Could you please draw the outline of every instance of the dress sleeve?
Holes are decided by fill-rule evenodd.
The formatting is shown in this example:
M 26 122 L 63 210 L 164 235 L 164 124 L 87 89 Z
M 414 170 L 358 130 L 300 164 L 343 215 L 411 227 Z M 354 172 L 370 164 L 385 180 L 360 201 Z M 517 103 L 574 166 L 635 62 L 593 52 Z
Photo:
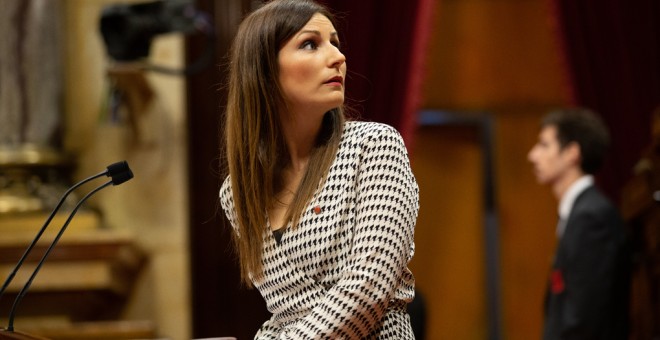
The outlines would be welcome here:
M 220 203 L 223 210 L 227 218 L 231 224 L 233 229 L 237 232 L 238 231 L 237 218 L 236 213 L 234 207 L 233 197 L 232 193 L 231 186 L 230 176 L 227 176 L 224 181 L 221 187 L 219 194 Z
M 370 333 L 379 328 L 388 306 L 400 284 L 408 263 L 414 252 L 414 228 L 419 206 L 417 185 L 411 170 L 406 149 L 399 133 L 388 125 L 365 138 L 359 157 L 356 180 L 356 198 L 353 240 L 350 259 L 338 282 L 328 289 L 324 297 L 307 316 L 285 329 L 280 338 L 289 339 L 368 338 Z

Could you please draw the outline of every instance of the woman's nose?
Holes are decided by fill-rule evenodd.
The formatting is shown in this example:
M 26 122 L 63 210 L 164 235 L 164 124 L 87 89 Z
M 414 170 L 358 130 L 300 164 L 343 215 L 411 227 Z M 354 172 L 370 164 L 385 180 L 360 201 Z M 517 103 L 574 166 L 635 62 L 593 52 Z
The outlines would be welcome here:
M 330 61 L 330 66 L 334 68 L 337 68 L 341 66 L 346 62 L 346 58 L 344 54 L 337 47 L 333 47 L 333 50 L 332 55 Z

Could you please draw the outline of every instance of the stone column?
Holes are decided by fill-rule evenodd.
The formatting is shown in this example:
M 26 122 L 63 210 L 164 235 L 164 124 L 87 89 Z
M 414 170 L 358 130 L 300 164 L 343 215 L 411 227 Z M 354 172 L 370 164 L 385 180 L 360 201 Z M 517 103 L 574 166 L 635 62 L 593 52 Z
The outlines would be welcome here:
M 52 189 L 57 187 L 51 180 L 59 177 L 59 170 L 67 163 L 60 149 L 62 143 L 63 61 L 62 27 L 62 0 L 0 0 L 0 213 L 31 212 L 47 209 L 56 194 Z
M 61 0 L 0 0 L 0 51 L 4 51 L 0 55 L 0 147 L 15 147 L 27 144 L 39 146 L 60 146 L 60 139 L 63 80 L 62 75 L 61 10 Z

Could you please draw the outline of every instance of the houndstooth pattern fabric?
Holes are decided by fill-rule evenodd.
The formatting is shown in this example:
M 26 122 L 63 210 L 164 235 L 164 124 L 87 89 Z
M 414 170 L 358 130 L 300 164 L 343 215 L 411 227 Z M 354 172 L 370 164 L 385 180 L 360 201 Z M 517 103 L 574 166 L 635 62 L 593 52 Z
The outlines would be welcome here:
M 256 288 L 260 291 L 272 315 L 256 334 L 255 339 L 414 339 L 406 306 L 414 297 L 414 278 L 407 265 L 414 253 L 414 228 L 419 206 L 417 185 L 411 170 L 406 149 L 398 132 L 390 126 L 371 122 L 346 122 L 338 152 L 327 177 L 303 213 L 297 227 L 287 226 L 279 244 L 268 226 L 264 227 L 262 260 L 264 275 L 251 278 Z M 223 183 L 220 193 L 221 204 L 231 224 L 236 228 L 237 223 L 228 177 Z

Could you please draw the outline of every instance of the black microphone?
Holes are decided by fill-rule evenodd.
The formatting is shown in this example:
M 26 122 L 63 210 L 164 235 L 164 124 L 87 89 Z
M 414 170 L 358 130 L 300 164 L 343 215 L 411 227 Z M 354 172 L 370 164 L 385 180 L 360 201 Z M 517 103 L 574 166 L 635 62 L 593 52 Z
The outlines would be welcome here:
M 88 182 L 104 175 L 112 178 L 113 182 L 118 182 L 114 185 L 120 184 L 134 177 L 126 161 L 120 161 L 107 166 L 106 170 L 95 175 L 87 178 L 77 183 L 68 189 L 64 194 L 43 225 L 14 268 L 5 281 L 0 291 L 0 299 L 7 288 L 33 248 L 36 244 L 67 197 L 71 192 L 80 186 Z
M 95 193 L 112 184 L 114 186 L 121 184 L 133 178 L 133 174 L 126 161 L 122 161 L 109 165 L 106 171 L 86 179 L 72 187 L 72 189 L 89 180 L 105 175 L 112 179 L 91 191 L 80 200 L 74 208 L 56 236 L 38 263 L 32 274 L 15 299 L 9 314 L 9 321 L 7 331 L 13 332 L 13 326 L 16 309 L 22 299 L 27 292 L 45 260 L 57 243 L 65 231 L 68 225 L 82 204 Z M 27 254 L 38 238 L 43 231 L 41 230 L 37 238 L 31 245 L 30 248 L 19 262 L 19 268 Z M 43 230 L 52 217 L 52 215 L 42 229 Z M 59 208 L 60 202 L 56 209 Z M 16 269 L 12 274 L 15 274 Z

